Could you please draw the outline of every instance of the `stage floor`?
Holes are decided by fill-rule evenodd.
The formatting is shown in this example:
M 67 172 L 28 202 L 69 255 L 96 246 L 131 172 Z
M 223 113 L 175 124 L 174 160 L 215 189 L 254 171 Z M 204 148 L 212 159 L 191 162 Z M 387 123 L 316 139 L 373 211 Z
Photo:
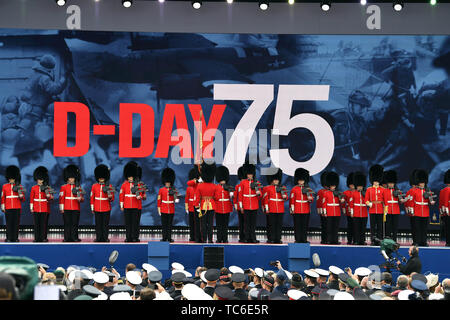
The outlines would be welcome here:
M 174 233 L 172 236 L 174 243 L 172 244 L 195 244 L 195 242 L 190 242 L 188 233 Z M 161 235 L 157 233 L 140 232 L 140 243 L 146 243 L 152 241 L 160 241 Z M 80 232 L 79 236 L 82 241 L 78 243 L 86 243 L 95 244 L 95 233 L 91 232 Z M 59 232 L 49 232 L 48 237 L 49 243 L 53 243 L 70 244 L 63 242 L 63 234 Z M 19 243 L 29 243 L 33 244 L 34 236 L 31 232 L 19 232 Z M 121 232 L 114 232 L 109 235 L 110 243 L 124 243 L 125 238 L 125 234 Z M 398 242 L 402 247 L 409 246 L 412 244 L 411 238 L 407 236 L 398 237 Z M 437 239 L 429 239 L 428 243 L 430 247 L 445 247 L 445 242 Z M 320 245 L 321 240 L 320 235 L 311 235 L 307 237 L 311 245 Z M 257 239 L 261 242 L 257 245 L 265 244 L 275 246 L 281 244 L 266 244 L 267 238 L 265 234 L 257 234 Z M 295 240 L 294 235 L 283 235 L 282 240 L 283 244 L 293 243 Z M 237 234 L 230 234 L 228 237 L 229 244 L 240 244 Z M 347 245 L 347 240 L 346 236 L 340 236 L 339 239 L 342 245 Z M 4 232 L 0 232 L 0 243 L 5 243 L 6 236 Z M 366 241 L 369 246 L 370 243 L 370 237 L 366 236 Z M 215 233 L 213 238 L 215 244 L 216 238 Z

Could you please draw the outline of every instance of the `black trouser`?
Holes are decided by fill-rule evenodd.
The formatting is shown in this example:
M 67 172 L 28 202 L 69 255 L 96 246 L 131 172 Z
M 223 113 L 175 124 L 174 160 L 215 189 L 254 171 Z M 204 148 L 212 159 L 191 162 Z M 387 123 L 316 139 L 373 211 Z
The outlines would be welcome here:
M 450 245 L 450 216 L 441 216 L 441 220 L 444 225 L 443 224 L 444 230 L 444 236 L 446 240 L 446 245 Z
M 327 225 L 327 218 L 324 216 L 320 215 L 321 229 L 321 241 L 322 243 L 326 243 L 328 242 Z
M 241 242 L 245 241 L 245 236 L 244 219 L 244 214 L 240 211 L 238 211 L 238 215 L 239 229 L 239 242 Z
M 199 242 L 204 242 L 208 240 L 208 241 L 212 242 L 213 240 L 213 229 L 214 215 L 214 211 L 212 210 L 208 210 L 206 211 L 202 211 L 203 214 L 201 218 L 199 218 L 200 240 Z
M 372 245 L 374 243 L 374 239 L 377 238 L 381 240 L 383 239 L 383 214 L 370 214 L 370 223 L 371 241 Z
M 201 218 L 199 218 L 199 213 L 198 211 L 194 211 L 194 230 L 195 230 L 194 234 L 195 238 L 195 242 L 200 243 L 205 241 L 206 237 L 202 234 L 201 223 Z
M 17 241 L 18 239 L 19 232 L 20 218 L 20 213 L 21 209 L 6 209 L 5 211 L 6 227 L 6 240 L 13 241 Z
M 415 223 L 415 218 L 414 216 L 410 216 L 411 235 L 412 237 L 413 244 L 417 245 L 417 239 Z
M 347 216 L 347 242 L 348 244 L 352 244 L 354 240 L 353 229 L 353 218 L 351 216 Z
M 109 232 L 110 210 L 106 212 L 94 212 L 95 216 L 95 218 L 96 240 L 104 242 L 104 241 L 108 240 L 109 234 Z
M 427 243 L 427 235 L 428 217 L 414 217 L 415 221 L 414 223 L 415 227 L 415 231 L 417 243 L 417 245 L 422 246 L 426 245 Z
M 327 233 L 328 243 L 332 244 L 336 244 L 339 242 L 338 239 L 339 224 L 340 220 L 340 216 L 331 216 L 326 218 L 327 220 Z
M 139 239 L 139 212 L 140 210 L 136 208 L 125 208 L 124 211 L 124 215 L 126 231 L 126 241 L 129 242 L 135 241 Z
M 295 242 L 302 243 L 306 243 L 307 241 L 307 234 L 309 223 L 310 214 L 292 214 L 293 219 L 294 229 Z
M 44 240 L 47 240 L 48 228 L 48 224 L 50 213 L 47 213 L 45 217 L 45 221 L 44 234 Z
M 45 238 L 46 231 L 45 230 L 46 226 L 46 222 L 48 214 L 49 213 L 43 212 L 35 212 L 33 213 L 34 225 L 34 237 L 36 242 L 42 242 Z
M 244 223 L 245 231 L 244 236 L 245 234 L 245 240 L 248 242 L 255 242 L 256 240 L 256 218 L 257 210 L 244 210 Z
M 189 227 L 189 232 L 190 238 L 189 236 L 189 241 L 195 241 L 195 220 L 194 216 L 196 214 L 192 211 L 189 211 L 188 215 Z
M 267 240 L 270 241 L 274 241 L 272 232 L 271 227 L 271 222 L 270 215 L 267 213 L 265 214 L 266 218 L 266 228 Z
M 398 214 L 387 214 L 386 217 L 386 231 L 385 235 L 389 237 L 395 241 L 397 241 L 398 222 L 399 216 Z
M 173 222 L 174 214 L 163 213 L 161 212 L 162 236 L 162 240 L 165 241 L 169 241 L 173 238 L 171 236 L 172 234 L 172 226 Z
M 364 245 L 365 243 L 365 234 L 367 222 L 367 217 L 362 218 L 354 217 L 353 220 L 353 227 L 354 231 L 353 235 L 354 239 L 354 243 L 360 245 Z
M 64 222 L 64 241 L 71 242 L 76 241 L 78 238 L 78 227 L 80 216 L 80 211 L 76 210 L 64 210 L 63 216 Z
M 217 241 L 226 242 L 228 242 L 228 235 L 229 213 L 215 213 L 216 220 L 217 234 Z
M 275 242 L 281 242 L 282 230 L 283 217 L 284 213 L 269 213 L 269 218 L 271 231 L 270 231 L 272 239 Z

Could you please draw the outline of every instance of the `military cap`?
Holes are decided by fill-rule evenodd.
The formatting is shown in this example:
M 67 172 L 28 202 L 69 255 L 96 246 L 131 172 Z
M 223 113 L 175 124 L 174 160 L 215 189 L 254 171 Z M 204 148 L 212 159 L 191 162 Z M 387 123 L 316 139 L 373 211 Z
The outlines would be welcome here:
M 212 297 L 208 294 L 204 292 L 204 290 L 194 284 L 186 284 L 183 288 L 181 292 L 182 296 L 188 300 L 212 300 Z
M 231 273 L 244 273 L 244 270 L 241 268 L 237 266 L 231 266 L 228 268 Z
M 41 267 L 45 270 L 49 269 L 49 266 L 47 264 L 41 263 L 37 263 L 37 266 L 40 267 Z
M 338 274 L 343 273 L 345 272 L 341 269 L 335 266 L 330 266 L 329 269 L 330 272 L 335 275 L 340 275 Z
M 307 297 L 307 294 L 304 292 L 299 290 L 293 289 L 287 291 L 287 294 L 290 300 L 298 300 L 302 297 Z
M 323 171 L 320 177 L 320 182 L 323 187 L 326 187 L 326 176 L 327 176 L 329 172 L 328 171 L 324 171 L 324 173 Z
M 389 170 L 384 172 L 384 179 L 386 182 L 387 183 L 397 183 L 397 172 L 394 170 Z
M 439 276 L 436 274 L 434 274 L 430 273 L 425 276 L 427 280 L 427 286 L 430 288 L 434 286 L 438 283 L 439 279 Z
M 256 300 L 258 299 L 259 289 L 255 288 L 251 288 L 253 289 L 250 289 L 248 294 L 250 298 L 250 300 Z
M 324 270 L 324 269 L 317 268 L 313 270 L 321 277 L 325 277 L 329 276 L 329 271 Z
M 125 179 L 129 179 L 127 178 L 130 177 L 137 178 L 138 174 L 138 166 L 136 162 L 134 161 L 129 161 L 124 167 L 123 174 Z
M 254 177 L 256 174 L 256 168 L 254 164 L 246 163 L 243 166 L 244 173 L 244 177 L 246 178 L 248 174 L 252 174 Z
M 125 292 L 130 293 L 134 290 L 129 286 L 124 284 L 120 284 L 113 287 L 113 292 Z
M 94 272 L 93 278 L 94 282 L 101 284 L 107 284 L 105 283 L 109 282 L 109 277 L 106 273 L 102 272 L 96 272 L 95 274 Z
M 101 292 L 101 294 L 91 300 L 108 300 L 108 295 L 107 295 L 103 292 Z
M 444 295 L 440 293 L 433 293 L 429 295 L 428 300 L 442 300 L 444 299 Z
M 141 277 L 137 271 L 130 271 L 126 273 L 126 278 L 128 282 L 134 285 L 138 285 L 142 283 L 142 281 Z
M 33 173 L 33 177 L 35 181 L 39 180 L 43 180 L 44 182 L 48 184 L 49 183 L 49 179 L 48 170 L 47 168 L 43 166 L 40 166 L 36 168 Z
M 162 184 L 169 183 L 172 185 L 174 184 L 176 175 L 174 170 L 170 168 L 166 168 L 162 170 L 161 177 Z
M 156 270 L 154 271 L 149 272 L 148 277 L 149 281 L 153 283 L 155 283 L 161 281 L 162 277 L 162 273 L 159 271 Z
M 108 298 L 111 300 L 132 300 L 131 295 L 127 292 L 118 292 L 113 294 Z
M 208 269 L 204 275 L 206 280 L 209 281 L 217 281 L 219 279 L 220 275 L 220 270 L 216 269 Z
M 231 299 L 234 295 L 234 294 L 230 287 L 226 286 L 217 286 L 214 292 L 219 299 L 220 300 L 227 300 Z
M 416 273 L 417 274 L 413 274 L 411 278 L 414 282 L 414 280 L 418 280 L 426 284 L 427 284 L 428 280 L 425 275 Z
M 382 182 L 383 177 L 383 173 L 384 169 L 381 165 L 377 164 L 372 166 L 371 166 L 369 170 L 369 180 L 372 184 L 376 181 L 380 183 Z
M 188 178 L 189 180 L 198 179 L 200 176 L 200 174 L 197 167 L 195 167 L 191 169 L 190 170 L 188 174 Z
M 207 279 L 205 277 L 206 271 L 204 271 L 200 273 L 200 277 L 201 281 L 204 281 L 202 282 L 207 283 Z
M 282 170 L 278 168 L 275 174 L 266 176 L 267 182 L 270 186 L 274 180 L 279 180 L 281 183 L 282 177 Z
M 365 267 L 360 267 L 355 270 L 355 275 L 364 277 L 369 275 L 371 274 L 371 270 Z
M 380 294 L 374 293 L 372 294 L 368 297 L 372 300 L 381 300 L 383 298 Z
M 101 295 L 102 292 L 98 289 L 91 285 L 86 285 L 82 287 L 85 294 L 90 296 L 94 298 L 100 295 Z
M 264 275 L 264 270 L 261 268 L 258 267 L 254 269 L 255 275 L 260 278 L 262 278 Z
M 63 175 L 64 181 L 66 181 L 70 178 L 74 178 L 77 182 L 80 182 L 81 180 L 81 174 L 79 169 L 78 166 L 71 164 L 67 166 L 66 166 L 63 171 Z
M 340 273 L 338 276 L 339 280 L 346 284 L 347 283 L 347 279 L 351 277 L 346 273 L 344 272 L 345 273 Z
M 15 179 L 16 183 L 20 183 L 21 177 L 20 170 L 17 166 L 11 165 L 6 168 L 5 175 L 6 180 L 8 181 L 11 179 Z
M 325 184 L 327 187 L 336 186 L 337 189 L 339 185 L 339 175 L 335 172 L 332 171 L 327 173 L 325 180 Z
M 106 180 L 104 181 L 109 181 L 110 177 L 110 170 L 106 165 L 102 164 L 101 164 L 97 166 L 94 171 L 95 178 L 98 182 L 100 178 L 102 178 Z
M 83 295 L 80 295 L 73 299 L 76 300 L 93 300 L 93 297 L 85 294 L 81 294 Z
M 84 272 L 79 270 L 73 270 L 68 276 L 68 280 L 72 283 L 74 282 L 75 278 L 85 280 L 90 280 L 89 276 Z
M 422 183 L 428 184 L 428 174 L 425 170 L 417 169 L 416 168 L 415 175 L 415 180 L 417 184 Z
M 335 294 L 339 292 L 338 290 L 334 289 L 328 289 L 327 292 L 331 297 L 334 297 Z
M 349 287 L 353 289 L 354 288 L 359 287 L 359 286 L 358 282 L 354 279 L 355 278 L 349 277 L 346 282 L 346 283 Z
M 361 186 L 364 187 L 366 186 L 366 176 L 361 172 L 355 172 L 353 176 L 353 180 L 355 187 Z
M 410 300 L 409 297 L 412 294 L 414 294 L 414 291 L 407 289 L 409 290 L 402 290 L 398 295 L 398 300 Z
M 219 166 L 216 170 L 215 174 L 216 180 L 217 182 L 224 181 L 227 183 L 228 183 L 229 179 L 229 171 L 227 167 L 223 166 Z
M 185 279 L 186 278 L 184 273 L 180 272 L 175 272 L 177 273 L 172 274 L 171 278 L 170 278 L 172 282 L 177 283 L 183 283 L 183 282 Z
M 412 288 L 419 291 L 423 291 L 428 290 L 427 284 L 420 280 L 412 280 L 411 285 Z
M 444 184 L 450 184 L 450 169 L 446 171 L 444 177 Z
M 305 273 L 307 277 L 314 278 L 318 278 L 319 276 L 319 274 L 313 270 L 304 270 L 304 274 Z
M 245 282 L 246 278 L 245 274 L 241 273 L 234 273 L 233 275 L 232 273 L 231 281 L 234 282 L 238 283 L 241 282 Z
M 204 182 L 211 183 L 214 181 L 216 170 L 216 165 L 215 163 L 209 164 L 205 162 L 203 162 L 203 163 L 201 166 L 201 174 L 200 172 L 201 177 Z
M 177 262 L 175 262 L 171 264 L 172 269 L 180 270 L 184 270 L 184 266 L 181 264 Z
M 353 184 L 354 186 L 354 172 L 350 172 L 347 176 L 346 184 L 348 188 L 349 187 Z
M 304 180 L 306 185 L 307 183 L 308 185 L 310 178 L 310 176 L 309 171 L 303 168 L 298 168 L 295 170 L 294 177 L 294 185 L 298 185 L 297 184 L 299 180 Z
M 147 263 L 143 263 L 142 266 L 143 269 L 148 273 L 152 272 L 153 271 L 157 271 L 157 268 L 152 265 Z
M 333 300 L 355 300 L 353 296 L 350 293 L 346 292 L 339 292 L 335 294 Z

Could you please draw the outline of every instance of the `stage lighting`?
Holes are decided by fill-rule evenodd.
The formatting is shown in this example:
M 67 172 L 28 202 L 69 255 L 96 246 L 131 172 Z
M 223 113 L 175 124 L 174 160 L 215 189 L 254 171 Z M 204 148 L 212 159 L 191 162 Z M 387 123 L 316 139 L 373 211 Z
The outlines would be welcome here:
M 264 11 L 268 9 L 269 7 L 269 2 L 267 1 L 260 1 L 259 4 L 259 8 Z
M 434 6 L 435 5 L 437 4 L 437 0 L 430 0 L 430 5 Z
M 288 2 L 291 6 L 292 5 L 295 3 L 295 0 L 288 0 Z
M 166 1 L 164 0 L 158 0 L 160 4 L 161 3 L 164 3 Z
M 367 4 L 367 0 L 360 0 L 360 4 L 364 6 Z
M 132 6 L 132 1 L 130 0 L 122 0 L 122 5 L 126 8 L 128 8 Z
M 228 5 L 229 4 L 232 4 L 233 2 L 233 0 L 227 0 Z
M 64 6 L 66 2 L 65 0 L 56 0 L 56 4 L 59 6 Z
M 393 5 L 393 9 L 396 11 L 401 11 L 403 8 L 403 2 L 401 1 L 394 1 Z
M 195 9 L 200 9 L 200 8 L 202 5 L 202 1 L 197 0 L 193 0 L 195 1 L 192 1 L 192 7 Z
M 324 11 L 329 11 L 331 7 L 331 1 L 322 1 L 321 4 L 321 9 Z

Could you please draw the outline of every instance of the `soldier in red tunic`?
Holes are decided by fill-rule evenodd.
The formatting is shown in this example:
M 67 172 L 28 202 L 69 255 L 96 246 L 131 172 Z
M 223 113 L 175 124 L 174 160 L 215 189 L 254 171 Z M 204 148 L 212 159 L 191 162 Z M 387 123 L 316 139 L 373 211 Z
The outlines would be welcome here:
M 97 183 L 92 186 L 90 197 L 90 204 L 92 213 L 95 215 L 96 233 L 96 238 L 95 242 L 109 242 L 109 224 L 111 209 L 111 204 L 114 200 L 114 193 L 115 191 L 113 187 L 109 182 L 110 176 L 110 170 L 106 165 L 102 164 L 95 168 L 94 173 Z
M 387 188 L 384 189 L 384 193 L 383 197 L 384 201 L 384 208 L 386 216 L 386 235 L 396 242 L 397 242 L 397 237 L 398 221 L 400 213 L 400 203 L 405 203 L 407 199 L 404 199 L 402 191 L 398 189 L 396 185 L 397 181 L 397 172 L 393 170 L 389 170 L 384 172 L 384 178 L 387 184 Z
M 415 180 L 417 184 L 416 188 L 412 190 L 411 194 L 414 208 L 414 215 L 416 231 L 415 231 L 417 239 L 417 245 L 422 246 L 428 246 L 427 241 L 427 229 L 430 212 L 429 206 L 435 204 L 434 198 L 433 194 L 427 185 L 428 181 L 428 173 L 423 170 L 417 170 L 415 174 Z
M 261 201 L 261 209 L 266 219 L 266 229 L 267 243 L 273 243 L 272 238 L 271 231 L 272 231 L 270 218 L 268 210 L 266 210 L 266 206 L 268 198 L 267 197 L 267 189 L 270 185 L 271 182 L 269 181 L 270 175 L 265 176 L 269 185 L 263 187 L 262 189 L 262 193 L 263 195 Z
M 239 181 L 237 185 L 235 186 L 235 190 L 234 194 L 233 201 L 234 206 L 237 213 L 238 218 L 239 238 L 239 242 L 245 242 L 244 223 L 244 216 L 239 205 L 239 189 L 241 185 L 241 181 L 245 179 L 244 169 L 242 165 L 238 170 L 237 175 Z
M 321 228 L 321 244 L 328 244 L 327 226 L 326 211 L 323 207 L 322 202 L 323 204 L 322 197 L 324 192 L 328 190 L 327 186 L 325 185 L 326 177 L 328 173 L 329 172 L 325 171 L 320 175 L 320 180 L 322 187 L 317 193 L 316 207 L 318 215 L 320 216 Z
M 244 215 L 244 229 L 245 241 L 248 243 L 260 243 L 256 238 L 256 216 L 259 206 L 259 202 L 262 197 L 261 189 L 262 189 L 261 183 L 255 179 L 256 177 L 256 169 L 255 165 L 246 163 L 243 167 L 244 172 L 246 179 L 242 180 L 240 186 L 238 190 L 239 196 L 239 206 L 241 211 Z
M 158 213 L 161 217 L 162 233 L 162 237 L 161 241 L 173 242 L 172 235 L 172 229 L 173 219 L 175 211 L 175 202 L 178 198 L 178 192 L 174 187 L 175 177 L 175 173 L 173 169 L 169 168 L 165 168 L 161 174 L 162 183 L 164 186 L 159 190 L 157 200 L 157 205 Z
M 380 240 L 383 239 L 383 234 L 384 224 L 383 220 L 384 210 L 384 188 L 381 187 L 380 184 L 383 178 L 383 167 L 380 165 L 373 165 L 369 170 L 369 180 L 372 186 L 367 189 L 365 197 L 365 204 L 369 207 L 370 221 L 371 241 L 371 245 L 380 245 Z
M 139 210 L 142 199 L 141 192 L 139 192 L 139 187 L 137 182 L 138 178 L 138 166 L 136 162 L 130 160 L 124 167 L 124 176 L 125 180 L 121 187 L 119 196 L 120 208 L 124 213 L 124 217 L 126 230 L 126 237 L 125 242 L 139 242 Z
M 1 203 L 1 210 L 5 213 L 6 225 L 6 242 L 19 242 L 18 238 L 19 230 L 21 207 L 21 202 L 25 202 L 25 191 L 20 183 L 21 179 L 20 169 L 16 166 L 8 166 L 5 173 L 5 177 L 8 183 L 4 184 L 2 188 Z
M 346 216 L 347 220 L 347 244 L 352 244 L 353 242 L 353 220 L 350 213 L 349 206 L 349 200 L 351 196 L 351 193 L 355 190 L 355 186 L 353 180 L 354 173 L 352 172 L 348 174 L 347 179 L 347 185 L 348 189 L 344 192 L 343 191 L 344 195 L 345 202 L 341 205 L 342 211 Z
M 281 244 L 282 228 L 284 212 L 284 202 L 288 199 L 287 190 L 285 186 L 281 186 L 282 176 L 282 170 L 278 169 L 274 175 L 268 175 L 267 180 L 269 184 L 265 189 L 263 196 L 264 201 L 265 211 L 268 212 L 270 224 L 270 234 L 271 238 L 267 241 L 271 243 Z
M 366 176 L 360 172 L 355 172 L 353 176 L 353 182 L 356 189 L 352 191 L 351 195 L 350 195 L 348 208 L 351 216 L 353 220 L 353 229 L 354 227 L 353 236 L 353 244 L 362 245 L 366 245 L 365 239 L 365 235 L 368 216 L 367 205 L 366 207 L 365 198 Z
M 33 174 L 33 177 L 37 184 L 38 185 L 33 186 L 30 193 L 30 211 L 33 215 L 35 228 L 34 233 L 35 238 L 33 242 L 44 242 L 46 235 L 47 224 L 48 220 L 48 216 L 50 212 L 50 203 L 54 198 L 53 193 L 54 193 L 53 189 L 49 185 L 49 177 L 47 168 L 41 166 L 36 168 Z
M 413 170 L 410 175 L 409 177 L 409 181 L 411 188 L 407 191 L 406 195 L 405 210 L 407 216 L 409 216 L 413 245 L 417 245 L 417 238 L 415 232 L 416 228 L 415 227 L 414 210 L 411 192 L 416 188 L 417 184 L 415 181 L 415 174 L 416 170 Z
M 68 165 L 63 171 L 64 180 L 67 183 L 61 187 L 59 197 L 59 203 L 60 211 L 63 215 L 64 223 L 64 242 L 79 242 L 81 241 L 78 236 L 78 227 L 80 216 L 80 203 L 84 201 L 84 192 L 80 185 L 81 179 L 80 169 L 75 165 Z
M 446 246 L 449 247 L 450 245 L 450 169 L 445 172 L 444 178 L 444 182 L 447 186 L 440 191 L 439 198 L 439 207 L 440 211 L 441 219 L 444 225 L 444 231 L 446 242 Z
M 338 240 L 339 223 L 340 219 L 341 212 L 340 211 L 341 205 L 345 200 L 343 194 L 338 191 L 339 181 L 339 175 L 332 171 L 326 175 L 325 184 L 329 189 L 323 193 L 322 198 L 322 208 L 326 214 L 327 224 L 327 232 L 328 244 L 341 244 Z
M 200 241 L 201 243 L 206 242 L 213 243 L 213 229 L 215 204 L 214 199 L 214 194 L 217 186 L 213 183 L 216 170 L 216 163 L 210 164 L 203 162 L 201 166 L 201 177 L 203 182 L 197 185 L 195 200 L 195 205 L 199 218 L 199 227 Z
M 216 170 L 215 178 L 218 183 L 214 194 L 216 226 L 217 230 L 217 243 L 228 243 L 228 232 L 229 216 L 233 209 L 232 201 L 231 198 L 233 194 L 234 187 L 228 185 L 229 179 L 229 172 L 228 168 L 224 166 L 219 166 Z
M 185 209 L 188 216 L 190 235 L 189 241 L 195 241 L 196 237 L 195 232 L 195 225 L 196 219 L 195 221 L 194 199 L 195 195 L 196 185 L 189 185 L 189 181 L 197 181 L 200 176 L 199 172 L 196 166 L 189 171 L 188 178 L 189 179 L 187 189 L 186 187 L 185 204 Z
M 314 198 L 312 190 L 308 186 L 310 178 L 309 171 L 303 168 L 297 168 L 294 174 L 294 186 L 290 193 L 289 202 L 290 213 L 293 218 L 295 242 L 298 243 L 309 243 L 307 240 L 307 236 L 310 214 L 310 206 Z
M 140 242 L 139 238 L 140 230 L 140 224 L 142 212 L 142 201 L 143 201 L 147 199 L 146 195 L 146 191 L 148 191 L 148 189 L 146 185 L 142 180 L 142 167 L 140 166 L 136 163 L 137 167 L 137 178 L 136 180 L 138 188 L 137 192 L 139 193 L 141 199 L 138 202 L 138 217 L 136 223 L 137 237 L 134 242 Z

